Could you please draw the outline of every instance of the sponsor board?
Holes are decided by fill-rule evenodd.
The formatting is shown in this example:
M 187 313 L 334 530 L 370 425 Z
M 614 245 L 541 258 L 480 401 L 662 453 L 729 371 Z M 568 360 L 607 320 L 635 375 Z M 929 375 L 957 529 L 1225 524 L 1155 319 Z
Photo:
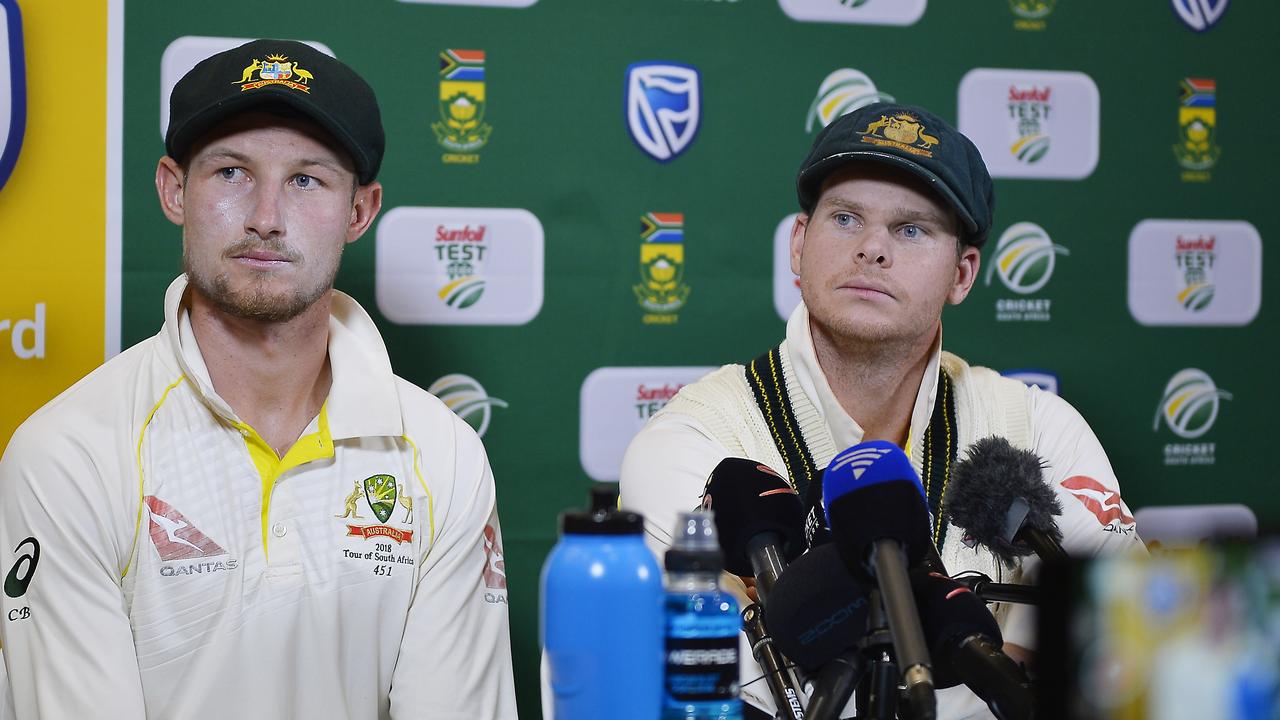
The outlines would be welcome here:
M 488 429 L 492 414 L 492 408 L 507 408 L 508 404 L 503 400 L 488 395 L 486 390 L 475 378 L 459 373 L 451 373 L 437 379 L 428 386 L 427 391 L 436 396 L 457 415 L 475 430 L 478 436 L 483 437 Z
M 1207 372 L 1196 368 L 1186 368 L 1174 374 L 1165 387 L 1153 423 L 1153 431 L 1158 432 L 1162 423 L 1171 433 L 1184 440 L 1198 440 L 1210 431 L 1217 420 L 1222 400 L 1232 400 L 1232 393 L 1218 388 Z M 1216 461 L 1216 443 L 1208 441 L 1169 443 L 1164 446 L 1164 462 L 1165 466 L 1190 465 L 1213 465 Z
M 1092 79 L 1083 73 L 1039 70 L 978 68 L 968 72 L 960 82 L 958 104 L 958 127 L 979 149 L 993 178 L 1083 179 L 1093 172 L 1098 162 L 1100 133 L 1100 104 L 1098 88 Z
M 1178 141 L 1173 147 L 1173 152 L 1181 169 L 1181 179 L 1185 182 L 1208 182 L 1211 178 L 1210 169 L 1216 164 L 1221 155 L 1221 149 L 1217 144 L 1216 113 L 1216 80 L 1209 78 L 1189 78 L 1182 79 L 1178 111 Z
M 1046 370 L 1026 368 L 1027 369 L 1013 369 L 1000 372 L 1003 376 L 1018 380 L 1029 386 L 1037 387 L 1044 391 L 1054 395 L 1060 395 L 1060 380 L 1057 374 Z
M 773 248 L 773 296 L 774 308 L 782 320 L 787 321 L 801 301 L 799 277 L 792 272 L 790 261 L 790 237 L 798 214 L 792 214 L 783 218 L 775 228 Z
M 3 347 L 3 336 L 7 333 L 9 337 L 9 347 L 15 357 L 21 360 L 36 359 L 44 359 L 46 348 L 46 302 L 35 302 L 31 318 L 0 318 L 0 347 Z
M 16 164 L 20 152 L 25 131 L 27 106 L 25 58 L 21 14 L 15 0 L 0 0 L 0 188 L 4 187 Z
M 579 458 L 585 473 L 596 481 L 617 481 L 624 453 L 631 440 L 653 414 L 662 408 L 685 385 L 695 381 L 715 369 L 711 367 L 601 367 L 591 372 L 581 386 L 580 401 Z
M 388 319 L 400 324 L 441 325 L 521 325 L 530 322 L 542 309 L 544 286 L 544 233 L 540 221 L 527 210 L 512 208 L 400 207 L 388 211 L 379 223 L 375 237 L 375 293 L 379 309 Z
M 896 99 L 888 94 L 878 91 L 872 79 L 861 71 L 850 68 L 841 68 L 832 72 L 823 80 L 807 113 L 805 127 L 806 133 L 812 133 L 817 129 L 825 128 L 838 117 L 875 102 L 892 102 Z
M 699 129 L 701 116 L 701 88 L 699 71 L 691 65 L 661 61 L 647 61 L 632 64 L 627 68 L 624 87 L 624 109 L 628 130 L 633 141 L 646 154 L 658 162 L 669 162 L 685 152 L 693 142 Z
M 925 12 L 927 0 L 779 0 L 779 4 L 784 13 L 793 20 L 809 22 L 906 26 L 916 23 Z
M 1257 229 L 1247 221 L 1148 219 L 1138 223 L 1130 233 L 1128 248 L 1128 307 L 1135 321 L 1148 326 L 1242 326 L 1253 322 L 1260 310 L 1262 294 L 1262 241 Z
M 1229 0 L 1171 0 L 1171 6 L 1176 16 L 1188 27 L 1197 32 L 1204 32 L 1210 29 L 1220 21 L 1229 4 Z
M 214 37 L 210 36 L 183 36 L 171 41 L 162 54 L 160 64 L 160 135 L 163 140 L 167 131 L 169 119 L 169 99 L 174 85 L 199 62 L 215 54 L 232 49 L 249 42 L 255 38 Z M 246 68 L 241 78 L 230 78 L 231 83 L 239 81 L 242 86 L 274 80 L 306 87 L 305 77 L 284 77 L 294 69 L 287 59 L 270 60 L 245 56 Z M 333 51 L 325 44 L 311 40 L 300 40 L 306 44 L 332 57 L 336 57 Z M 266 70 L 266 75 L 258 76 L 261 70 Z M 286 70 L 284 64 L 291 65 Z
M 1054 243 L 1042 226 L 1029 222 L 1019 222 L 1010 226 L 1000 237 L 993 251 L 994 257 L 988 266 L 984 284 L 990 285 L 994 275 L 1010 291 L 1023 296 L 1033 295 L 1044 288 L 1052 277 L 1058 255 L 1069 255 L 1069 249 Z M 1040 297 L 998 298 L 996 304 L 996 320 L 1002 322 L 1047 322 L 1051 320 L 1052 299 Z

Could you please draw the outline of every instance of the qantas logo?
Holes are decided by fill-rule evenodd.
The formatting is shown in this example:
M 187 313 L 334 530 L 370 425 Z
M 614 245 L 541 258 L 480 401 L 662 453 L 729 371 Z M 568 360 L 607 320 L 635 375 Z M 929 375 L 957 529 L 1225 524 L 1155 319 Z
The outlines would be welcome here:
M 1117 521 L 1123 524 L 1130 525 L 1134 523 L 1133 517 L 1129 515 L 1119 493 L 1104 486 L 1092 478 L 1085 476 L 1073 476 L 1062 482 L 1062 486 L 1072 493 L 1081 503 L 1087 509 L 1096 516 L 1102 526 L 1106 527 Z
M 500 541 L 492 524 L 488 524 L 484 529 L 484 550 L 486 558 L 486 562 L 483 572 L 484 582 L 487 588 L 506 590 L 507 582 L 505 571 L 505 563 Z
M 227 551 L 195 527 L 177 510 L 164 501 L 154 496 L 145 496 L 145 502 L 149 511 L 149 534 L 159 554 L 162 561 L 179 560 L 226 555 Z

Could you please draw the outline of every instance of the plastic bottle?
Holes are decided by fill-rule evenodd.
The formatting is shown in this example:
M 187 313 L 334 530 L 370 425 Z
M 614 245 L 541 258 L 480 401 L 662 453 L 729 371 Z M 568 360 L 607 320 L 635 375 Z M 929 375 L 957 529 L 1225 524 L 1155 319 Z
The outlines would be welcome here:
M 666 552 L 665 563 L 668 574 L 665 608 L 666 626 L 666 668 L 662 720 L 741 720 L 743 714 L 739 691 L 739 636 L 741 621 L 736 600 L 719 588 L 718 579 L 723 563 L 711 512 L 682 513 L 673 536 L 673 546 Z
M 554 720 L 654 720 L 659 716 L 662 694 L 663 652 L 663 577 L 654 555 L 643 543 L 643 516 L 617 508 L 617 485 L 598 485 L 591 490 L 591 510 L 563 513 L 560 518 L 561 537 L 544 564 L 541 579 L 540 638 L 545 654 Z

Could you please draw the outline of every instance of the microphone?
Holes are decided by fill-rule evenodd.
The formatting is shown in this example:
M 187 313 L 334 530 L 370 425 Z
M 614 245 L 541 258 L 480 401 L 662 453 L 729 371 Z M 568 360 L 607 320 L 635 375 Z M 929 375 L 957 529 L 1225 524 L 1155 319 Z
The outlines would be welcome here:
M 714 510 L 714 521 L 728 572 L 739 576 L 750 575 L 756 578 L 758 595 L 764 605 L 787 564 L 804 550 L 804 510 L 799 496 L 783 477 L 759 462 L 742 458 L 725 458 L 711 472 L 704 490 L 702 508 Z
M 972 540 L 987 547 L 1008 567 L 1014 566 L 1018 557 L 1035 553 L 1044 561 L 1064 562 L 1068 556 L 1061 546 L 1062 534 L 1053 518 L 1063 513 L 1054 491 L 1043 479 L 1043 462 L 1035 453 L 1014 447 L 1005 438 L 993 436 L 979 440 L 970 447 L 966 456 L 952 470 L 944 501 L 951 524 L 965 531 Z
M 848 701 L 863 666 L 858 649 L 859 642 L 867 632 L 869 603 L 865 588 L 849 574 L 836 545 L 827 544 L 814 547 L 791 563 L 780 577 L 764 610 L 766 624 L 773 630 L 774 646 L 815 681 L 806 712 L 807 720 L 835 718 Z
M 987 703 L 993 714 L 1000 720 L 1026 720 L 1034 716 L 1033 694 L 1027 678 L 1021 667 L 1001 651 L 1003 640 L 997 623 L 982 601 L 963 585 L 940 574 L 919 570 L 912 572 L 912 587 L 921 615 L 921 622 L 935 662 L 934 673 L 939 689 L 963 683 Z
M 846 566 L 860 579 L 871 579 L 878 585 L 906 693 L 906 700 L 914 718 L 930 719 L 936 717 L 936 702 L 929 656 L 911 589 L 908 568 L 923 563 L 931 546 L 930 519 L 924 489 L 907 456 L 895 445 L 885 441 L 868 441 L 842 451 L 831 462 L 823 476 L 823 501 L 832 535 Z

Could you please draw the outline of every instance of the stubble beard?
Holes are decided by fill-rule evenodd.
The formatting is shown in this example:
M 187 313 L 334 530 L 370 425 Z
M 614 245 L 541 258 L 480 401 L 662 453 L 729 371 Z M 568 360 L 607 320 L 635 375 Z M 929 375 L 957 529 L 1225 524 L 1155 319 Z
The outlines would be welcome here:
M 233 317 L 269 323 L 282 323 L 298 317 L 322 297 L 332 288 L 338 266 L 338 262 L 314 285 L 283 292 L 270 292 L 264 287 L 270 276 L 270 271 L 254 272 L 258 280 L 247 290 L 237 291 L 232 288 L 229 274 L 221 273 L 211 276 L 200 270 L 192 260 L 189 248 L 184 246 L 183 269 L 191 285 L 222 312 Z M 282 254 L 298 266 L 306 261 L 300 254 L 282 243 L 251 238 L 245 238 L 223 252 L 222 257 L 227 258 L 250 249 L 259 248 Z

